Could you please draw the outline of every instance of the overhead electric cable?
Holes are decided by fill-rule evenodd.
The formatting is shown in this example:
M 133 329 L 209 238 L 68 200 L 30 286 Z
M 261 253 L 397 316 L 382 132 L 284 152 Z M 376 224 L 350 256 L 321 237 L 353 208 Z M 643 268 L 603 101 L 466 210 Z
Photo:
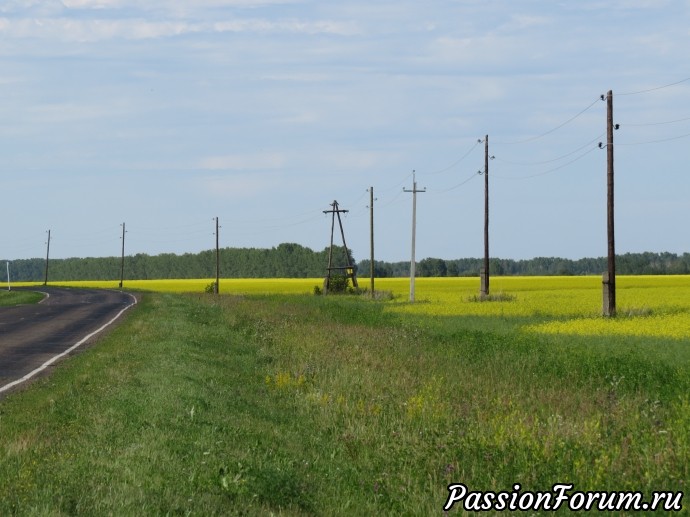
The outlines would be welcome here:
M 620 124 L 621 126 L 630 127 L 638 127 L 653 126 L 664 125 L 682 122 L 690 120 L 690 117 L 684 117 L 686 118 L 677 119 L 669 121 L 660 122 L 642 123 L 630 123 Z
M 492 177 L 502 179 L 514 180 L 518 180 L 532 178 L 541 176 L 549 174 L 561 169 L 569 165 L 578 161 L 598 148 L 597 147 L 593 147 L 587 151 L 576 158 L 557 167 L 538 173 L 530 175 L 516 177 L 504 176 L 493 174 L 492 173 Z
M 600 98 L 598 98 L 590 104 L 585 108 L 572 117 L 555 127 L 545 132 L 535 136 L 522 140 L 507 142 L 494 142 L 494 144 L 501 145 L 513 145 L 526 143 L 537 140 L 546 136 L 552 133 L 565 126 L 576 119 L 582 115 L 600 101 Z
M 638 91 L 622 93 L 617 93 L 616 96 L 626 96 L 642 94 L 651 92 L 663 89 L 681 84 L 685 82 L 690 81 L 690 77 L 688 77 L 679 81 L 661 86 L 655 87 L 648 89 Z
M 535 165 L 542 165 L 559 161 L 563 159 L 573 155 L 584 149 L 590 145 L 599 141 L 605 135 L 605 131 L 592 140 L 572 151 L 566 154 L 556 158 L 542 161 L 530 162 L 521 162 L 505 160 L 499 157 L 495 157 L 496 160 L 506 163 L 514 165 L 528 166 Z
M 471 148 L 457 160 L 447 167 L 436 171 L 428 172 L 421 171 L 422 175 L 434 175 L 442 173 L 447 171 L 458 165 L 460 163 L 471 154 L 474 149 L 481 143 L 479 140 L 476 140 Z M 420 173 L 420 171 L 416 172 Z
M 616 143 L 615 146 L 629 146 L 644 145 L 657 143 L 661 143 L 669 141 L 677 140 L 685 138 L 690 137 L 690 133 L 681 135 L 662 139 L 646 141 L 641 142 L 625 143 Z
M 396 202 L 404 192 L 404 190 L 400 190 L 391 200 L 387 202 L 380 205 L 379 210 L 381 209 L 389 206 Z
M 440 190 L 438 191 L 432 191 L 430 192 L 433 196 L 433 194 L 438 195 L 449 192 L 458 188 L 466 184 L 479 175 L 476 173 L 474 173 L 466 179 L 460 183 L 453 186 L 449 188 Z
M 401 181 L 390 187 L 378 190 L 378 194 L 379 194 L 391 191 L 391 190 L 396 189 L 405 183 L 408 179 L 412 177 L 413 173 L 409 173 L 408 175 L 404 177 Z

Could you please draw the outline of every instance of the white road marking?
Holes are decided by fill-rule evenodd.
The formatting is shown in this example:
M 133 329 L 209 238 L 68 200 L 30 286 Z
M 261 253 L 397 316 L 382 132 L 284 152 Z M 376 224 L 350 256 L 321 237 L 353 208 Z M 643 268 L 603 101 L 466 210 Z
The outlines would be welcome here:
M 0 393 L 1 393 L 28 380 L 45 369 L 83 344 L 91 338 L 105 329 L 115 322 L 126 310 L 137 304 L 136 297 L 130 294 L 129 295 L 133 300 L 133 302 L 121 310 L 116 316 L 99 328 L 86 336 L 69 348 L 61 353 L 53 357 L 34 370 L 28 373 L 21 378 L 3 386 L 0 386 Z

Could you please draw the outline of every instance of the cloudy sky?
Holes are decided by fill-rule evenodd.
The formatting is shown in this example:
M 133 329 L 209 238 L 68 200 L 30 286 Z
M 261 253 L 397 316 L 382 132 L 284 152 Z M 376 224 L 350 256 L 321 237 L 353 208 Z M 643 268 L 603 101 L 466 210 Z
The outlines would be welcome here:
M 690 59 L 690 2 L 686 0 L 350 0 L 4 0 L 0 6 L 0 258 L 13 259 L 44 256 L 47 229 L 51 230 L 51 257 L 119 255 L 121 223 L 127 222 L 126 253 L 194 252 L 214 247 L 213 217 L 220 217 L 222 247 L 271 247 L 289 241 L 322 250 L 329 242 L 330 218 L 323 213 L 334 199 L 349 211 L 343 221 L 348 242 L 358 259 L 369 256 L 369 186 L 374 188 L 377 259 L 409 260 L 412 205 L 412 170 L 423 193 L 417 197 L 417 259 L 475 257 L 483 254 L 483 201 L 484 135 L 490 135 L 491 256 L 520 259 L 538 256 L 588 257 L 606 255 L 606 152 L 596 145 L 605 138 L 606 106 L 599 96 L 613 89 L 615 123 L 616 236 L 617 252 L 690 251 L 687 225 L 690 220 Z

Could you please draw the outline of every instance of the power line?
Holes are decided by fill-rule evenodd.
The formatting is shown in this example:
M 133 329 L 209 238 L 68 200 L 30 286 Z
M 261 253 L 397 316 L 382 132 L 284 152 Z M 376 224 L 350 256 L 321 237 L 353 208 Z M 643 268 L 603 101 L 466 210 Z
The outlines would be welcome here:
M 463 181 L 451 187 L 437 191 L 432 191 L 431 194 L 434 195 L 438 195 L 446 193 L 456 189 L 466 184 L 477 177 L 478 177 L 478 173 L 473 173 L 473 174 Z
M 677 119 L 669 121 L 660 122 L 642 123 L 636 123 L 620 124 L 621 126 L 632 127 L 640 127 L 653 126 L 664 125 L 682 122 L 690 120 L 690 117 L 684 117 L 686 118 Z
M 546 175 L 554 172 L 566 167 L 571 164 L 576 162 L 583 158 L 598 148 L 599 147 L 593 147 L 576 158 L 557 167 L 538 173 L 530 175 L 517 177 L 503 176 L 493 174 L 491 175 L 495 178 L 513 180 L 519 180 L 532 178 Z
M 397 201 L 404 192 L 404 190 L 400 190 L 391 200 L 379 207 L 379 209 L 387 207 L 391 205 Z
M 499 157 L 496 157 L 497 160 L 506 163 L 514 165 L 528 166 L 535 165 L 543 165 L 556 162 L 573 155 L 592 144 L 598 142 L 606 133 L 602 133 L 596 137 L 592 140 L 572 151 L 559 157 L 547 160 L 542 161 L 530 162 L 520 162 L 505 160 Z
M 658 143 L 666 142 L 685 138 L 690 137 L 690 133 L 681 135 L 662 139 L 630 143 L 618 143 L 614 145 L 621 146 L 631 146 L 644 145 Z
M 353 202 L 350 203 L 346 206 L 354 206 L 358 204 L 368 193 L 368 189 L 365 189 L 361 195 Z
M 414 174 L 410 173 L 406 176 L 402 179 L 403 180 L 390 187 L 385 189 L 379 190 L 379 194 L 383 192 L 388 192 L 394 189 L 396 189 L 405 183 L 405 182 Z
M 678 81 L 661 86 L 655 87 L 648 89 L 638 91 L 623 93 L 617 93 L 616 96 L 625 96 L 642 94 L 651 92 L 663 89 L 681 84 L 685 82 L 690 81 L 690 77 Z
M 284 216 L 268 218 L 258 219 L 230 219 L 229 221 L 235 224 L 267 223 L 278 221 L 283 221 L 303 217 L 308 215 L 313 214 L 319 210 L 312 209 L 311 210 L 295 214 L 288 216 Z
M 504 145 L 513 145 L 526 143 L 534 141 L 544 137 L 560 129 L 576 119 L 582 115 L 590 109 L 601 100 L 598 98 L 590 104 L 575 115 L 562 123 L 551 129 L 547 131 L 536 136 L 521 140 L 509 142 L 495 142 L 495 144 Z
M 472 147 L 464 154 L 457 160 L 447 167 L 439 170 L 430 172 L 426 172 L 422 171 L 422 174 L 430 175 L 434 175 L 442 173 L 447 171 L 453 168 L 460 163 L 471 154 L 474 149 L 482 142 L 479 141 L 475 141 Z M 410 177 L 408 176 L 406 179 Z
M 178 225 L 170 226 L 159 228 L 155 228 L 137 225 L 137 231 L 142 232 L 152 232 L 157 234 L 161 232 L 173 232 L 177 234 L 181 230 L 195 228 L 204 228 L 202 230 L 198 230 L 200 234 L 202 231 L 206 232 L 208 224 L 207 221 L 199 221 L 193 223 Z M 189 233 L 196 233 L 197 230 L 194 231 Z

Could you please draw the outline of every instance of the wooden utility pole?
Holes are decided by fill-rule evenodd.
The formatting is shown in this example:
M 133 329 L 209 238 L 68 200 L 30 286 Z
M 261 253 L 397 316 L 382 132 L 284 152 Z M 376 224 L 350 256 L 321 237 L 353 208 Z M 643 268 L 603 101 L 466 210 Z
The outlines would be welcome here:
M 345 239 L 344 231 L 340 214 L 349 212 L 350 210 L 340 209 L 337 201 L 335 199 L 331 205 L 332 209 L 323 211 L 325 214 L 332 213 L 332 221 L 329 252 L 328 257 L 327 275 L 324 284 L 323 294 L 327 294 L 330 286 L 331 274 L 332 270 L 344 270 L 347 277 L 352 280 L 352 286 L 357 288 L 358 284 L 355 270 L 350 258 L 350 254 Z M 338 220 L 344 249 L 346 266 L 332 266 L 333 256 L 333 248 L 334 226 L 336 216 Z
M 125 235 L 126 231 L 125 227 L 125 223 L 123 222 L 121 226 L 122 226 L 122 235 L 121 239 L 122 241 L 121 264 L 121 272 L 119 286 L 121 288 L 123 287 L 124 271 L 124 267 L 125 245 Z
M 404 192 L 410 192 L 413 194 L 412 225 L 411 259 L 410 268 L 410 301 L 415 302 L 415 288 L 416 266 L 415 254 L 416 238 L 416 194 L 419 192 L 426 192 L 426 188 L 418 190 L 415 175 L 415 171 L 413 171 L 413 186 L 412 190 L 404 189 Z
M 49 259 L 50 244 L 51 236 L 51 231 L 50 229 L 46 232 L 48 233 L 47 244 L 46 258 L 45 269 L 44 286 L 47 285 L 48 281 Z
M 369 207 L 370 209 L 370 284 L 371 298 L 373 299 L 375 296 L 375 282 L 374 249 L 374 195 L 373 186 L 369 188 L 370 198 L 370 203 Z
M 216 279 L 214 289 L 214 294 L 219 294 L 219 287 L 220 265 L 219 242 L 219 220 L 216 216 L 215 221 L 216 258 Z
M 604 301 L 603 314 L 606 316 L 616 316 L 616 287 L 615 246 L 614 221 L 614 150 L 613 133 L 614 129 L 613 118 L 613 92 L 609 90 L 606 97 L 607 107 L 607 227 L 608 249 L 607 273 L 604 279 Z
M 489 160 L 488 135 L 486 135 L 484 140 L 485 146 L 485 166 L 484 170 L 485 186 L 485 191 L 484 230 L 484 261 L 483 272 L 480 272 L 480 292 L 481 296 L 485 297 L 489 295 L 489 283 L 490 279 L 489 264 Z

